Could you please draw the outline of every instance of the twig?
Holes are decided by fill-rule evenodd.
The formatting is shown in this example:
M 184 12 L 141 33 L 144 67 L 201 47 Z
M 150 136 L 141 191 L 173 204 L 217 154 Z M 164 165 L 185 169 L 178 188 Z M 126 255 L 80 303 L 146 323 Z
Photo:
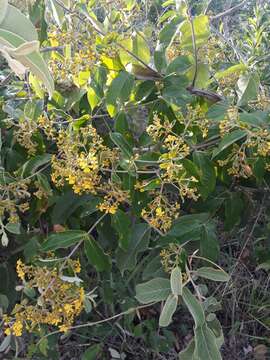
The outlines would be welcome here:
M 82 324 L 73 326 L 68 329 L 71 330 L 75 330 L 80 328 L 91 327 L 100 324 L 105 323 L 123 316 L 126 315 L 130 314 L 134 312 L 137 312 L 138 310 L 153 306 L 154 305 L 158 303 L 156 302 L 154 302 L 149 304 L 140 306 L 133 308 L 131 308 L 125 311 L 107 318 L 105 319 L 94 322 L 89 322 Z M 45 338 L 49 337 L 49 336 L 61 333 L 61 332 L 62 331 L 58 330 L 47 334 L 40 339 L 37 345 Z
M 225 11 L 209 18 L 212 20 L 215 20 L 225 16 L 229 15 L 235 11 L 241 8 L 247 1 L 248 0 L 243 0 L 242 2 L 235 6 Z
M 60 52 L 60 51 L 64 50 L 64 46 L 51 46 L 53 47 L 49 47 L 41 48 L 40 51 L 41 53 L 50 52 L 56 51 Z

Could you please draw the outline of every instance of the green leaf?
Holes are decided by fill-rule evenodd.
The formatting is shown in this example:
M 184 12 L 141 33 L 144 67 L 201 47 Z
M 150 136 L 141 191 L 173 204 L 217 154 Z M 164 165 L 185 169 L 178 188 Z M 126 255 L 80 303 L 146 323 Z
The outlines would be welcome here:
M 190 57 L 191 56 L 183 55 L 175 58 L 168 66 L 166 70 L 166 75 L 175 74 L 182 74 L 184 73 L 194 65 L 192 63 Z
M 129 131 L 129 126 L 126 114 L 125 112 L 119 112 L 116 117 L 115 119 L 114 128 L 115 132 L 118 133 L 122 134 L 124 137 Z
M 101 344 L 96 344 L 91 346 L 83 353 L 82 358 L 82 360 L 95 360 L 97 359 L 99 354 L 101 350 Z
M 164 87 L 162 91 L 162 96 L 166 102 L 167 102 L 171 105 L 175 105 L 179 107 L 181 107 L 192 101 L 192 97 L 188 91 L 187 92 L 186 88 L 189 83 L 189 81 L 187 77 L 183 75 L 173 75 L 166 78 L 165 77 L 164 83 Z
M 134 77 L 127 72 L 125 71 L 120 71 L 118 77 L 114 78 L 109 87 L 107 93 L 106 97 L 107 109 L 110 115 L 111 116 L 115 116 L 117 113 L 117 107 L 118 103 L 123 103 L 128 100 L 132 90 L 134 82 Z
M 35 28 L 29 19 L 21 12 L 15 7 L 11 5 L 8 5 L 4 20 L 0 23 L 0 29 L 16 35 L 22 39 L 22 43 L 28 41 L 38 40 L 38 34 Z M 22 44 L 16 44 L 18 45 L 14 47 L 17 47 Z
M 230 192 L 227 197 L 225 201 L 225 220 L 224 227 L 226 231 L 228 231 L 232 229 L 236 224 L 240 222 L 244 208 L 244 203 L 242 199 L 241 193 L 237 192 Z
M 207 64 L 199 63 L 197 69 L 197 74 L 196 78 L 195 87 L 200 88 L 206 88 L 210 77 L 210 72 L 209 67 Z M 190 70 L 186 74 L 190 80 L 191 81 L 193 80 L 195 71 L 195 65 L 193 65 Z
M 211 106 L 206 114 L 206 117 L 211 120 L 217 121 L 224 120 L 224 118 L 226 115 L 229 108 L 229 106 L 227 103 L 223 102 L 219 102 L 215 104 L 214 104 Z
M 116 213 L 112 218 L 112 224 L 114 228 L 115 228 L 118 234 L 119 238 L 119 245 L 121 249 L 126 250 L 128 249 L 128 244 L 131 226 L 131 221 L 129 216 L 123 211 L 119 209 Z
M 113 132 L 115 133 L 110 133 L 111 140 L 115 143 L 114 144 L 118 146 L 118 147 L 123 153 L 125 155 L 129 158 L 132 156 L 133 152 L 133 150 L 131 146 L 123 136 L 121 133 Z
M 180 267 L 175 267 L 172 271 L 170 277 L 171 290 L 173 295 L 177 296 L 182 295 L 183 286 L 182 281 L 182 273 Z
M 208 39 L 210 34 L 209 25 L 209 20 L 208 16 L 204 15 L 200 15 L 193 18 L 193 23 L 196 42 L 196 46 L 199 47 L 203 45 L 207 42 Z M 181 36 L 180 40 L 181 46 L 182 49 L 191 50 L 193 50 L 192 34 L 191 25 L 189 20 L 185 20 L 181 26 L 180 31 Z
M 237 83 L 237 90 L 238 100 L 237 104 L 238 106 L 242 106 L 247 105 L 249 101 L 257 98 L 259 88 L 260 80 L 258 73 L 254 72 L 252 73 L 243 74 L 239 79 Z
M 163 308 L 159 318 L 159 326 L 163 327 L 167 327 L 172 321 L 172 317 L 176 310 L 178 301 L 178 297 L 172 294 L 170 294 L 166 300 L 166 301 Z
M 33 157 L 24 164 L 18 171 L 18 173 L 22 176 L 27 177 L 33 174 L 41 167 L 46 164 L 50 162 L 52 155 L 50 154 L 44 154 L 42 155 L 38 155 L 34 157 Z
M 223 345 L 224 341 L 224 337 L 222 327 L 219 321 L 214 313 L 210 313 L 207 317 L 206 319 L 207 321 L 207 325 L 209 328 L 214 334 L 216 338 L 216 342 L 219 349 Z
M 48 0 L 48 3 L 50 7 L 53 17 L 59 27 L 61 28 L 65 18 L 65 13 L 63 8 L 54 0 Z M 69 8 L 70 2 L 70 0 L 60 0 L 61 4 L 62 2 L 64 6 Z
M 54 251 L 61 248 L 67 248 L 78 243 L 79 242 L 86 239 L 88 236 L 87 232 L 79 230 L 69 230 L 67 231 L 50 234 L 46 240 L 42 243 L 41 250 L 45 252 L 50 251 Z
M 94 266 L 98 272 L 107 271 L 111 270 L 111 261 L 110 257 L 106 254 L 104 252 L 100 245 L 90 236 L 85 240 L 84 245 L 85 253 L 90 264 Z
M 244 130 L 237 129 L 228 134 L 223 137 L 219 144 L 218 148 L 213 151 L 212 159 L 216 158 L 220 153 L 233 144 L 247 136 L 247 132 Z
M 165 47 L 161 44 L 158 44 L 156 50 L 155 48 L 154 57 L 154 64 L 157 71 L 163 73 L 164 70 L 166 69 L 167 63 L 165 51 Z
M 130 230 L 129 243 L 127 250 L 125 251 L 119 248 L 117 254 L 117 264 L 119 268 L 122 273 L 126 270 L 133 270 L 136 265 L 137 253 L 147 250 L 149 242 L 150 236 L 150 229 L 148 224 L 140 223 L 142 224 L 137 224 Z
M 195 151 L 193 154 L 193 160 L 199 169 L 200 173 L 200 183 L 198 187 L 203 199 L 206 199 L 209 195 L 209 194 L 215 190 L 216 184 L 216 176 L 215 169 L 213 164 L 206 154 L 203 152 Z
M 195 347 L 195 341 L 193 338 L 189 343 L 187 347 L 182 351 L 179 354 L 179 360 L 195 360 L 193 356 L 194 355 Z
M 202 326 L 205 322 L 205 316 L 203 308 L 199 301 L 196 298 L 190 291 L 187 287 L 184 287 L 182 297 L 184 302 L 191 314 L 194 320 L 196 327 L 196 328 Z
M 170 44 L 171 40 L 175 35 L 179 27 L 179 24 L 182 22 L 183 18 L 179 16 L 175 17 L 167 24 L 163 27 L 159 34 L 159 39 L 162 44 L 164 44 L 164 46 L 168 46 Z
M 176 237 L 180 244 L 188 240 L 199 240 L 200 238 L 201 230 L 203 225 L 207 222 L 209 218 L 209 214 L 207 213 L 203 213 L 199 214 L 189 215 L 184 215 L 179 218 L 174 224 L 171 229 L 167 234 L 168 236 L 172 236 Z
M 8 0 L 0 0 L 0 26 L 2 22 L 5 19 L 8 7 Z
M 89 87 L 87 93 L 87 98 L 90 106 L 93 111 L 99 103 L 100 101 L 100 100 L 99 96 L 96 94 L 95 90 L 91 87 Z
M 215 336 L 212 331 L 208 328 L 206 324 L 201 325 L 196 328 L 195 329 L 195 351 L 194 355 L 199 359 L 216 360 L 222 360 L 222 358 L 218 348 L 217 343 Z
M 145 63 L 148 64 L 150 60 L 150 50 L 148 45 L 143 35 L 143 34 L 138 32 L 131 37 L 126 39 L 119 43 L 123 46 L 123 47 L 136 56 Z M 137 60 L 129 53 L 123 49 L 121 49 L 119 54 L 121 62 L 125 66 L 129 63 L 135 64 L 139 64 L 141 63 Z
M 165 300 L 167 298 L 171 291 L 170 282 L 168 279 L 162 278 L 156 278 L 147 282 L 140 284 L 136 286 L 136 299 L 141 303 L 145 304 L 153 302 L 157 302 Z
M 215 269 L 210 267 L 203 267 L 196 270 L 196 274 L 201 277 L 215 281 L 225 282 L 229 281 L 230 277 L 225 271 L 219 269 Z
M 20 227 L 20 223 L 7 223 L 9 224 L 5 225 L 5 229 L 9 232 L 15 234 L 20 234 L 21 232 Z
M 231 75 L 232 74 L 239 73 L 239 74 L 247 69 L 247 66 L 241 63 L 238 64 L 234 65 L 233 65 L 224 70 L 216 72 L 215 77 L 215 79 L 219 80 L 227 77 Z
M 24 55 L 13 55 L 14 59 L 30 70 L 45 86 L 48 91 L 50 96 L 52 96 L 54 89 L 54 83 L 50 73 L 45 62 L 39 53 L 36 51 L 28 55 L 22 56 Z M 24 44 L 25 40 L 20 36 L 14 33 L 2 29 L 0 24 L 0 44 L 11 47 L 12 48 L 16 48 Z
M 0 353 L 1 353 L 5 352 L 10 345 L 12 337 L 13 336 L 10 335 L 6 336 L 3 340 L 0 345 Z M 1 2 L 0 4 L 1 6 Z
M 212 261 L 216 261 L 218 257 L 219 253 L 219 244 L 216 232 L 216 225 L 214 221 L 212 221 L 205 224 L 203 225 L 201 229 L 200 244 L 200 255 Z

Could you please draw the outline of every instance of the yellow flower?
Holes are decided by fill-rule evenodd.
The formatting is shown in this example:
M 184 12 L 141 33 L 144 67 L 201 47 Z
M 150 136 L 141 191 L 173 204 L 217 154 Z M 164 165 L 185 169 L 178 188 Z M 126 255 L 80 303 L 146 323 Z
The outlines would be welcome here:
M 14 335 L 18 337 L 22 335 L 23 325 L 21 321 L 20 320 L 16 320 L 12 327 L 12 332 L 13 330 Z
M 65 304 L 64 307 L 65 312 L 69 315 L 70 314 L 73 312 L 73 308 L 71 304 Z
M 24 280 L 25 278 L 25 274 L 24 265 L 20 259 L 17 262 L 16 269 L 18 276 L 21 280 Z
M 11 335 L 11 329 L 8 327 L 5 331 L 5 335 L 7 335 L 7 336 Z
M 155 211 L 157 216 L 159 217 L 163 216 L 164 212 L 161 207 L 157 207 Z
M 68 326 L 64 324 L 65 325 L 61 325 L 59 328 L 59 331 L 64 332 L 64 333 L 68 332 L 69 328 Z

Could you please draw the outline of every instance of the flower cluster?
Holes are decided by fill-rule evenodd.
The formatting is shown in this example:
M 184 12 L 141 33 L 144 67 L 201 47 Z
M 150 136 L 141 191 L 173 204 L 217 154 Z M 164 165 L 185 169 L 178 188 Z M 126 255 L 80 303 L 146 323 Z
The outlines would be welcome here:
M 169 202 L 167 198 L 163 195 L 159 194 L 154 199 L 154 200 L 149 203 L 147 207 L 142 210 L 141 214 L 145 221 L 146 221 L 153 227 L 159 230 L 163 233 L 165 233 L 171 228 L 173 220 L 178 218 L 180 208 L 180 204 L 176 202 L 174 203 Z
M 12 182 L 7 181 L 3 184 L 0 184 L 0 216 L 6 216 L 9 223 L 18 223 L 19 219 L 18 212 L 26 212 L 29 208 L 29 204 L 28 199 L 30 198 L 30 194 L 28 188 L 30 182 L 29 178 L 24 180 L 16 181 L 10 181 Z
M 103 202 L 98 205 L 98 209 L 106 213 L 115 214 L 120 204 L 126 202 L 129 197 L 129 192 L 127 191 L 122 190 L 118 185 L 110 181 L 106 184 L 103 184 L 102 189 L 103 192 L 105 192 L 104 199 L 103 197 Z
M 23 118 L 16 126 L 16 131 L 15 129 L 14 135 L 16 140 L 20 145 L 26 149 L 29 155 L 35 155 L 37 150 L 38 143 L 35 141 L 34 136 L 37 131 L 38 127 L 37 123 L 35 121 L 28 119 Z
M 79 29 L 73 25 L 71 30 L 62 30 L 56 27 L 51 27 L 48 37 L 51 46 L 57 48 L 61 48 L 65 43 L 64 47 L 65 57 L 58 51 L 53 52 L 49 64 L 57 82 L 63 82 L 63 79 L 71 85 L 74 80 L 80 84 L 80 80 L 79 73 L 89 72 L 88 76 L 89 78 L 91 66 L 96 62 L 96 53 L 94 44 L 95 36 L 92 32 L 90 35 L 88 28 Z
M 27 266 L 20 260 L 18 260 L 16 270 L 19 278 L 22 282 L 22 286 L 18 287 L 18 290 L 26 290 L 31 291 L 37 296 L 36 303 L 32 304 L 27 298 L 23 299 L 19 304 L 16 304 L 10 316 L 5 316 L 4 320 L 6 329 L 5 330 L 6 335 L 14 334 L 16 336 L 21 336 L 24 330 L 31 332 L 35 330 L 39 330 L 42 325 L 53 326 L 57 326 L 60 331 L 66 332 L 72 325 L 75 319 L 82 311 L 84 307 L 84 301 L 85 295 L 84 290 L 77 281 L 72 282 L 68 280 L 58 268 L 36 267 L 32 265 Z M 80 272 L 80 265 L 79 261 L 70 259 L 67 263 L 66 268 L 76 276 L 76 273 Z
M 52 181 L 58 186 L 63 186 L 65 182 L 68 182 L 72 187 L 75 193 L 80 194 L 85 192 L 89 193 L 96 194 L 97 188 L 101 183 L 100 168 L 107 168 L 108 162 L 112 161 L 115 157 L 114 153 L 105 146 L 102 139 L 97 133 L 96 129 L 90 124 L 76 131 L 73 131 L 72 128 L 63 129 L 58 132 L 57 144 L 59 151 L 58 155 L 53 156 L 52 161 Z M 103 154 L 107 154 L 106 158 L 104 158 Z
M 174 268 L 179 266 L 181 268 L 185 270 L 185 268 L 187 260 L 187 256 L 186 252 L 181 245 L 175 244 L 176 243 L 172 243 L 168 245 L 168 247 L 161 250 L 160 255 L 162 265 L 165 272 L 171 273 L 171 272 Z

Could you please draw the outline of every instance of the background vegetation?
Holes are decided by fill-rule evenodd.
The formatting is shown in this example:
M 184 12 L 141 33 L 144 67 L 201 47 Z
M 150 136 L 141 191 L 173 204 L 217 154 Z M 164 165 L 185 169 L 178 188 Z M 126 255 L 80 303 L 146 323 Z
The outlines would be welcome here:
M 270 263 L 269 240 L 270 101 L 269 92 L 270 6 L 265 1 L 99 0 L 48 0 L 14 1 L 0 0 L 0 126 L 1 130 L 0 207 L 1 250 L 0 255 L 0 359 L 178 359 L 183 360 L 250 359 L 269 360 L 269 329 L 270 325 L 269 276 Z

